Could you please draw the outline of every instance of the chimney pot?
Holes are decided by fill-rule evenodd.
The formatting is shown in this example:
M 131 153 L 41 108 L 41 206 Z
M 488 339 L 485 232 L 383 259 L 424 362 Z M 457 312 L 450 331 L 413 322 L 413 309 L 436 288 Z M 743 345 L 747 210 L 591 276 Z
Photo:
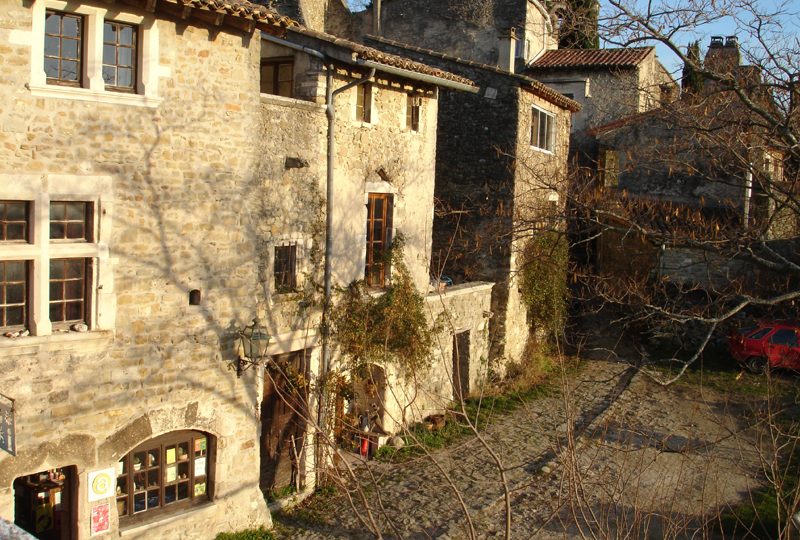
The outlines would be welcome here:
M 723 36 L 712 36 L 711 39 L 710 47 L 722 47 L 723 45 Z

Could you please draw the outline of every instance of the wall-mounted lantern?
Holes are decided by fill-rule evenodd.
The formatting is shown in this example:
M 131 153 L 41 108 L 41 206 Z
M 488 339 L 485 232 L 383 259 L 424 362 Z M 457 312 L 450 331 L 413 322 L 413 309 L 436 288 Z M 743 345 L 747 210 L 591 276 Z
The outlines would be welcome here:
M 261 323 L 260 319 L 257 317 L 253 319 L 253 323 L 238 332 L 239 339 L 238 356 L 236 363 L 236 367 L 237 377 L 241 377 L 243 372 L 253 366 L 260 365 L 267 357 L 267 350 L 271 337 L 267 332 L 265 327 Z

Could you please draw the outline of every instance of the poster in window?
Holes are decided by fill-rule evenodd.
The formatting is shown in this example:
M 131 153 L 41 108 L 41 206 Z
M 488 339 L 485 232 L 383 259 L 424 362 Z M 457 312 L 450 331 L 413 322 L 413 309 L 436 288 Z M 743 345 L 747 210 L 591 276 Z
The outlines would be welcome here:
M 206 486 L 205 482 L 199 482 L 194 484 L 194 495 L 195 497 L 200 496 L 205 494 L 206 490 Z
M 173 482 L 176 480 L 177 476 L 177 466 L 175 465 L 170 465 L 166 467 L 166 482 Z
M 116 469 L 113 467 L 97 471 L 90 472 L 88 475 L 88 483 L 89 489 L 88 498 L 89 502 L 95 502 L 113 496 L 116 483 Z
M 206 448 L 206 439 L 204 438 L 197 438 L 199 439 L 195 439 L 195 451 L 197 455 L 200 455 L 205 452 Z
M 206 457 L 201 457 L 196 459 L 195 458 L 194 467 L 194 477 L 203 476 L 206 474 Z
M 93 536 L 110 531 L 110 503 L 105 503 L 99 505 L 93 506 L 91 510 L 91 535 Z
M 175 463 L 176 459 L 176 451 L 175 447 L 170 447 L 172 448 L 167 448 L 166 453 L 166 463 L 169 464 Z

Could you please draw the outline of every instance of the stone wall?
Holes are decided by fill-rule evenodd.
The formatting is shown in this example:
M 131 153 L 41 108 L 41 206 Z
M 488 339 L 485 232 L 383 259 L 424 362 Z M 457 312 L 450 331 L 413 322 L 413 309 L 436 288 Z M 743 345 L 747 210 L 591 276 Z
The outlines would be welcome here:
M 416 380 L 405 380 L 395 367 L 390 367 L 387 371 L 388 379 L 394 382 L 386 396 L 386 403 L 382 426 L 388 433 L 396 433 L 404 426 L 420 421 L 429 415 L 442 413 L 449 408 L 454 400 L 453 379 L 454 375 L 453 358 L 453 340 L 456 333 L 469 332 L 469 385 L 471 395 L 479 394 L 488 372 L 489 336 L 488 322 L 491 315 L 490 311 L 492 284 L 484 281 L 450 287 L 441 292 L 431 292 L 426 297 L 426 307 L 430 324 L 440 323 L 442 330 L 435 335 L 431 367 L 427 373 L 417 375 Z
M 271 522 L 258 486 L 260 380 L 252 370 L 239 380 L 228 366 L 235 357 L 232 336 L 258 312 L 276 335 L 296 334 L 314 323 L 294 305 L 276 305 L 267 301 L 271 272 L 265 255 L 270 239 L 297 232 L 315 240 L 317 213 L 301 212 L 302 223 L 289 231 L 279 204 L 293 198 L 313 204 L 319 169 L 312 175 L 283 170 L 280 157 L 262 152 L 254 141 L 274 132 L 259 102 L 258 82 L 259 41 L 233 31 L 206 28 L 195 21 L 155 20 L 159 49 L 158 106 L 103 103 L 106 95 L 69 98 L 33 97 L 26 87 L 31 71 L 31 9 L 17 0 L 1 0 L 0 5 L 0 62 L 4 65 L 0 91 L 10 106 L 0 111 L 0 199 L 23 199 L 45 204 L 49 192 L 61 198 L 64 184 L 77 186 L 70 196 L 93 201 L 100 226 L 92 321 L 96 330 L 0 339 L 0 392 L 16 399 L 17 456 L 0 455 L 0 516 L 14 520 L 13 479 L 54 467 L 77 465 L 78 487 L 77 527 L 80 538 L 88 538 L 91 504 L 87 502 L 87 472 L 110 467 L 135 446 L 159 434 L 182 429 L 200 429 L 216 437 L 214 501 L 184 516 L 155 520 L 145 528 L 128 529 L 126 537 L 211 538 L 218 532 Z M 201 305 L 189 305 L 189 290 L 201 290 Z M 112 533 L 116 535 L 118 520 L 112 498 Z M 102 309 L 112 311 L 111 324 L 104 326 Z M 108 183 L 111 189 L 98 194 L 92 187 Z M 34 266 L 47 263 L 34 257 Z
M 549 46 L 555 46 L 552 36 L 544 34 L 544 15 L 527 0 L 384 0 L 382 6 L 381 36 L 393 40 L 444 53 L 456 57 L 489 65 L 498 65 L 501 48 L 500 36 L 507 36 L 512 27 L 517 29 L 517 35 L 523 45 L 528 38 L 532 54 L 542 50 L 545 40 Z M 373 10 L 369 9 L 353 15 L 356 24 L 353 30 L 356 37 L 374 33 L 372 20 Z

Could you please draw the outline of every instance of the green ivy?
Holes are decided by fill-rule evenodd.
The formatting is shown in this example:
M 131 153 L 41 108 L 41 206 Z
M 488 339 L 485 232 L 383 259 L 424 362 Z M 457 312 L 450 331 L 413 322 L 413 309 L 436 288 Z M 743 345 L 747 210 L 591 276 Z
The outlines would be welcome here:
M 429 327 L 424 307 L 424 297 L 416 289 L 402 255 L 404 240 L 400 235 L 394 241 L 389 254 L 392 270 L 392 284 L 382 295 L 371 295 L 363 281 L 354 282 L 342 292 L 339 300 L 332 313 L 332 335 L 349 363 L 352 372 L 362 373 L 369 364 L 385 365 L 391 362 L 399 365 L 406 376 L 424 371 L 429 366 L 433 342 L 432 331 Z
M 275 537 L 272 532 L 264 528 L 264 526 L 261 526 L 257 529 L 250 529 L 239 531 L 232 533 L 218 533 L 214 540 L 275 540 Z
M 523 253 L 523 263 L 521 275 L 522 298 L 530 314 L 529 320 L 533 330 L 544 330 L 552 334 L 560 332 L 565 322 L 568 296 L 567 275 L 568 252 L 566 240 L 563 235 L 555 232 L 546 232 L 529 239 Z

